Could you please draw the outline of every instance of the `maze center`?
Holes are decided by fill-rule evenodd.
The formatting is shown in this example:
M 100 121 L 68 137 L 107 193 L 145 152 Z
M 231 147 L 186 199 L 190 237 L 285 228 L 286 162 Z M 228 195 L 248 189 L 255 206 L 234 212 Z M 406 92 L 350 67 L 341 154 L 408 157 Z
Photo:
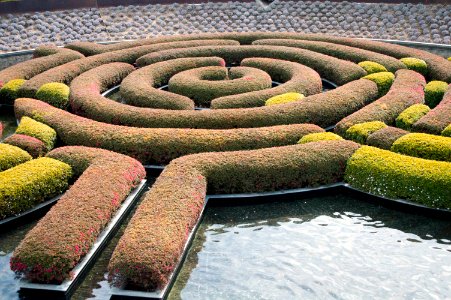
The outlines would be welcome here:
M 175 298 L 221 298 L 222 291 L 213 289 L 207 294 L 193 294 L 190 280 L 198 280 L 197 286 L 209 285 L 195 267 L 184 267 L 184 259 L 204 264 L 202 250 L 192 253 L 205 243 L 205 251 L 219 251 L 214 244 L 215 232 L 223 233 L 207 213 L 207 225 L 202 225 L 203 212 L 211 206 L 233 206 L 237 215 L 246 215 L 245 204 L 269 203 L 281 225 L 280 231 L 262 226 L 259 233 L 246 232 L 246 218 L 226 225 L 249 239 L 243 241 L 220 235 L 221 245 L 231 243 L 224 253 L 240 245 L 245 248 L 255 238 L 254 249 L 262 249 L 269 242 L 268 256 L 317 263 L 330 273 L 338 270 L 318 258 L 328 243 L 349 241 L 352 254 L 337 246 L 345 255 L 334 258 L 340 262 L 364 259 L 366 248 L 359 240 L 369 238 L 352 231 L 364 220 L 382 237 L 378 217 L 390 225 L 390 214 L 422 224 L 430 222 L 434 237 L 429 237 L 422 228 L 410 229 L 419 235 L 400 234 L 398 239 L 437 239 L 430 246 L 443 250 L 430 264 L 433 268 L 451 261 L 448 233 L 451 219 L 451 58 L 394 43 L 322 34 L 275 32 L 236 32 L 171 35 L 105 44 L 76 41 L 60 47 L 45 44 L 33 50 L 33 58 L 0 70 L 0 103 L 6 129 L 0 145 L 0 228 L 5 241 L 1 265 L 10 264 L 0 279 L 0 287 L 15 286 L 10 296 L 70 298 L 83 281 L 93 264 L 103 265 L 105 293 L 98 297 L 166 298 L 175 282 Z M 309 271 L 307 267 L 295 263 L 279 270 L 267 259 L 263 265 L 241 264 L 255 279 L 267 270 L 291 278 L 291 268 Z M 239 282 L 224 284 L 240 266 L 225 254 L 232 264 L 220 260 L 215 276 L 226 289 L 233 289 Z M 308 242 L 317 242 L 320 248 L 302 257 L 292 245 L 288 256 L 279 254 L 277 246 L 292 240 L 285 231 L 298 233 L 294 244 L 305 250 Z M 438 288 L 413 290 L 414 295 L 445 295 L 449 270 L 443 269 L 438 276 Z M 290 280 L 302 286 L 291 286 L 294 298 L 308 297 L 299 280 L 316 284 L 306 272 Z M 223 294 L 225 298 L 266 297 L 249 287 Z M 389 247 L 403 258 L 419 270 L 414 257 L 402 252 L 391 240 Z M 354 279 L 338 283 L 331 274 L 322 284 L 332 280 L 335 291 L 346 297 L 343 287 Z M 340 241 L 313 226 L 324 219 L 327 233 L 344 234 Z M 379 213 L 367 212 L 366 205 L 348 204 L 350 200 L 371 202 Z M 293 208 L 293 221 L 283 200 L 300 200 Z M 330 205 L 317 210 L 309 208 L 308 199 Z M 414 248 L 426 257 L 436 255 L 428 247 Z M 407 227 L 395 222 L 387 236 Z M 289 297 L 282 288 L 268 297 Z M 384 268 L 374 284 L 383 286 Z M 181 280 L 188 287 L 183 294 L 178 292 Z M 250 227 L 258 227 L 264 217 L 259 216 Z M 11 117 L 16 119 L 19 126 L 12 131 Z M 354 205 L 358 218 L 347 213 Z M 225 218 L 228 212 L 218 209 L 216 214 Z M 342 202 L 344 207 L 332 207 L 333 201 Z M 450 45 L 435 46 L 450 52 Z M 312 210 L 312 219 L 302 209 Z M 389 293 L 373 293 L 385 298 Z M 319 287 L 317 296 L 326 295 Z M 378 268 L 368 262 L 367 269 Z

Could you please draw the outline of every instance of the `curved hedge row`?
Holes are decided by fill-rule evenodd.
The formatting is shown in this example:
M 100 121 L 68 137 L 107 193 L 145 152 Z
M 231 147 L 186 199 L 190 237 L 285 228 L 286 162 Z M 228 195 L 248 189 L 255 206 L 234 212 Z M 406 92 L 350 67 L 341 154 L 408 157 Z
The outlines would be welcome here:
M 449 85 L 447 91 L 443 97 L 442 101 L 433 109 L 430 111 L 412 126 L 412 130 L 415 131 L 428 133 L 435 134 L 439 135 L 451 122 L 451 85 Z
M 37 204 L 60 194 L 68 188 L 68 183 L 72 175 L 71 168 L 69 165 L 51 158 L 39 158 L 24 163 L 0 173 L 0 219 L 15 215 L 25 211 L 31 208 Z
M 359 145 L 348 141 L 324 141 L 315 143 L 249 151 L 210 153 L 191 155 L 172 161 L 164 170 L 142 202 L 128 225 L 113 254 L 108 268 L 111 280 L 117 283 L 126 283 L 146 290 L 160 288 L 166 284 L 180 258 L 189 233 L 197 222 L 205 200 L 206 193 L 219 193 L 252 192 L 285 189 L 334 183 L 343 179 L 346 162 Z M 174 186 L 180 187 L 174 190 Z
M 40 140 L 36 138 L 27 135 L 19 134 L 14 134 L 2 141 L 6 144 L 12 145 L 18 147 L 27 152 L 34 158 L 37 158 L 45 155 L 48 151 L 46 145 Z
M 155 45 L 143 46 L 134 48 L 115 51 L 96 55 L 84 58 L 58 66 L 43 72 L 35 76 L 26 82 L 20 89 L 20 96 L 25 97 L 34 97 L 39 88 L 46 83 L 57 82 L 68 84 L 77 76 L 93 68 L 112 62 L 119 62 L 134 63 L 137 58 L 151 52 L 174 48 L 193 47 L 204 45 L 238 45 L 239 42 L 227 40 L 194 40 L 192 41 L 167 43 Z
M 451 138 L 421 133 L 411 133 L 401 137 L 395 141 L 391 148 L 392 151 L 407 155 L 428 159 L 451 162 Z
M 0 172 L 11 168 L 15 166 L 23 163 L 32 159 L 32 157 L 25 151 L 20 148 L 13 145 L 6 144 L 0 143 Z
M 242 44 L 247 45 L 257 40 L 264 39 L 289 39 L 319 41 L 340 44 L 367 50 L 391 56 L 399 59 L 407 57 L 414 57 L 426 61 L 428 68 L 428 74 L 431 79 L 446 81 L 451 84 L 451 61 L 448 60 L 438 55 L 425 51 L 394 44 L 370 40 L 341 37 L 319 34 L 284 33 L 282 32 L 252 32 L 242 33 L 233 32 L 229 33 L 212 33 L 189 35 L 180 35 L 159 37 L 128 42 L 123 42 L 110 45 L 101 45 L 93 43 L 80 42 L 67 45 L 66 47 L 79 51 L 88 55 L 139 46 L 146 44 L 154 44 L 174 41 L 198 39 L 231 39 L 239 41 Z
M 325 131 L 321 128 L 312 124 L 298 124 L 256 128 L 247 128 L 223 130 L 146 128 L 139 128 L 127 127 L 102 123 L 87 119 L 53 107 L 43 102 L 34 99 L 20 98 L 16 100 L 15 108 L 17 116 L 28 116 L 39 120 L 55 129 L 60 139 L 67 145 L 81 145 L 102 148 L 129 155 L 147 164 L 152 163 L 165 164 L 175 158 L 188 154 L 210 151 L 228 151 L 263 148 L 294 144 L 305 134 Z
M 50 127 L 40 122 L 36 121 L 26 116 L 21 118 L 18 126 L 16 130 L 16 133 L 30 136 L 36 138 L 40 140 L 45 144 L 47 151 L 49 151 L 53 148 L 56 141 L 57 135 L 55 131 Z
M 298 144 L 303 144 L 313 142 L 323 141 L 336 140 L 343 140 L 343 138 L 342 137 L 331 132 L 321 132 L 319 133 L 313 133 L 306 135 L 299 140 Z
M 398 198 L 411 200 L 431 207 L 451 209 L 451 163 L 447 162 L 437 161 L 407 156 L 369 146 L 363 146 L 352 155 L 347 164 L 345 180 L 354 187 L 373 194 L 397 199 Z
M 391 72 L 395 72 L 400 69 L 406 69 L 406 65 L 401 62 L 400 60 L 390 56 L 370 51 L 348 46 L 326 42 L 302 40 L 284 39 L 263 39 L 252 42 L 253 45 L 266 45 L 283 46 L 301 48 L 321 53 L 342 59 L 351 61 L 358 64 L 363 61 L 372 61 L 380 64 L 386 68 Z
M 340 85 L 360 78 L 366 74 L 365 70 L 356 64 L 330 56 L 308 50 L 279 46 L 252 46 L 243 45 L 241 46 L 204 46 L 187 49 L 188 48 L 171 49 L 164 51 L 159 51 L 147 54 L 137 59 L 136 64 L 140 67 L 159 62 L 177 58 L 190 57 L 218 56 L 223 58 L 229 64 L 234 64 L 238 63 L 245 58 L 254 57 L 261 57 L 287 60 L 300 63 L 312 68 L 325 78 Z
M 424 95 L 423 88 L 425 84 L 424 77 L 414 71 L 406 70 L 400 70 L 396 72 L 396 77 L 388 93 L 379 99 L 341 120 L 335 127 L 335 132 L 343 136 L 348 128 L 356 124 L 372 121 L 380 121 L 385 123 L 388 125 L 394 124 L 396 117 L 407 108 L 414 104 L 420 103 L 424 103 Z
M 169 91 L 178 94 L 191 98 L 198 106 L 209 107 L 211 100 L 221 97 L 238 94 L 264 90 L 272 87 L 272 81 L 270 76 L 264 71 L 250 67 L 233 67 L 228 70 L 226 67 L 213 66 L 209 67 L 204 67 L 183 71 L 174 75 L 168 82 Z
M 290 92 L 297 92 L 307 96 L 320 93 L 322 89 L 322 82 L 318 73 L 314 70 L 306 66 L 294 62 L 283 60 L 267 58 L 246 58 L 241 61 L 241 66 L 253 67 L 264 71 L 270 75 L 273 81 L 280 82 L 281 84 L 273 88 L 260 91 L 246 93 L 217 98 L 211 102 L 211 109 L 239 108 L 245 108 L 261 106 L 265 105 L 267 100 L 275 96 Z
M 70 272 L 73 268 L 90 249 L 100 233 L 129 194 L 132 188 L 136 186 L 145 176 L 145 170 L 139 162 L 127 156 L 104 150 L 82 147 L 63 147 L 50 152 L 48 156 L 53 158 L 42 158 L 38 160 L 64 161 L 58 163 L 70 167 L 66 163 L 72 166 L 77 175 L 82 174 L 74 184 L 59 200 L 46 215 L 26 236 L 15 250 L 10 263 L 12 270 L 30 280 L 36 282 L 59 283 L 70 276 Z
M 396 126 L 403 129 L 407 130 L 411 130 L 413 124 L 417 122 L 420 118 L 427 114 L 430 110 L 429 106 L 422 104 L 415 104 L 402 111 L 396 119 Z
M 34 53 L 40 56 L 36 58 L 16 64 L 0 71 L 0 87 L 1 87 L 10 80 L 19 79 L 29 79 L 43 72 L 68 62 L 80 59 L 85 56 L 80 53 L 69 49 L 59 48 L 55 46 L 43 46 L 36 49 Z
M 410 132 L 395 127 L 387 126 L 383 128 L 372 133 L 368 136 L 366 140 L 366 144 L 372 146 L 377 147 L 383 149 L 390 150 L 392 145 L 396 140 Z
M 373 82 L 366 80 L 357 80 L 327 92 L 310 96 L 298 103 L 293 103 L 282 105 L 242 109 L 230 109 L 195 111 L 182 110 L 169 110 L 135 107 L 119 103 L 101 96 L 100 92 L 104 90 L 109 86 L 117 83 L 134 69 L 131 66 L 123 63 L 113 63 L 98 67 L 82 74 L 71 83 L 71 106 L 74 113 L 99 121 L 107 123 L 139 127 L 178 128 L 237 128 L 258 127 L 297 123 L 313 123 L 323 127 L 334 125 L 339 120 L 367 104 L 377 97 L 377 87 Z
M 371 121 L 373 122 L 368 122 L 356 124 L 352 126 L 346 131 L 345 136 L 348 139 L 352 140 L 361 144 L 365 144 L 369 135 L 386 127 L 388 126 L 384 123 L 379 121 Z
M 427 84 L 424 91 L 425 91 L 425 102 L 429 107 L 433 108 L 437 106 L 443 98 L 443 97 L 445 93 L 448 88 L 448 84 L 446 82 L 440 81 L 431 81 L 427 83 Z
M 27 81 L 24 79 L 14 79 L 9 81 L 2 86 L 0 90 L 0 104 L 4 104 L 11 105 L 15 102 L 14 101 L 18 96 L 19 91 L 20 87 Z
M 216 57 L 199 57 L 197 58 L 183 58 L 171 60 L 153 64 L 139 69 L 126 76 L 121 83 L 120 90 L 120 96 L 126 103 L 134 106 L 155 108 L 168 109 L 182 109 L 190 110 L 194 109 L 194 102 L 187 97 L 155 88 L 167 84 L 170 78 L 179 72 L 195 68 L 209 66 L 225 66 L 225 62 L 222 58 Z

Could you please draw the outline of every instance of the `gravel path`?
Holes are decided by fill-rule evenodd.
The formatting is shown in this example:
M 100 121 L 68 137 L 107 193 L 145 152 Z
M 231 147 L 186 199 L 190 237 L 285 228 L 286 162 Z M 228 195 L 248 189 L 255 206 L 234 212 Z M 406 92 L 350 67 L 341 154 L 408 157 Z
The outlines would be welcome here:
M 96 9 L 83 9 L 64 11 L 1 16 L 0 29 L 0 52 L 34 48 L 38 45 L 52 43 L 61 45 L 74 41 L 102 41 L 145 38 L 156 35 L 207 32 L 242 31 L 294 31 L 308 33 L 324 33 L 344 36 L 407 40 L 451 44 L 450 30 L 451 26 L 451 5 L 398 4 L 303 1 L 277 1 L 266 8 L 255 2 L 236 2 L 192 4 L 150 5 L 144 6 L 124 6 Z

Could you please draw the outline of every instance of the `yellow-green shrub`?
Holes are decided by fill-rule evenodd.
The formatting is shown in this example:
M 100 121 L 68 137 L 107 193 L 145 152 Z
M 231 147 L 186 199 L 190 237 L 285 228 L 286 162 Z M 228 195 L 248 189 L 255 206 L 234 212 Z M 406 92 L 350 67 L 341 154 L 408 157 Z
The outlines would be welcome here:
M 65 109 L 67 108 L 69 102 L 69 98 L 70 90 L 68 86 L 62 83 L 52 82 L 53 83 L 48 83 L 41 86 L 38 90 L 36 94 L 36 98 L 58 108 Z
M 427 64 L 424 60 L 412 57 L 405 57 L 407 58 L 403 58 L 399 59 L 405 64 L 408 69 L 415 71 L 423 75 L 427 75 L 427 72 L 428 68 Z
M 350 139 L 357 142 L 361 144 L 365 144 L 367 139 L 370 134 L 388 126 L 384 123 L 379 121 L 374 121 L 370 122 L 360 123 L 352 126 L 346 131 L 345 136 L 348 139 Z
M 442 131 L 441 135 L 444 136 L 451 137 L 451 124 L 449 125 Z
M 424 90 L 425 94 L 425 102 L 429 107 L 433 108 L 439 104 L 448 88 L 448 83 L 447 83 L 443 81 L 430 81 L 426 86 Z
M 376 83 L 378 87 L 379 95 L 381 96 L 386 94 L 390 88 L 395 78 L 394 74 L 390 72 L 377 72 L 379 73 L 375 73 L 364 76 L 363 78 L 366 79 L 370 80 Z
M 286 93 L 272 97 L 267 100 L 266 99 L 265 105 L 268 106 L 282 104 L 293 102 L 303 99 L 305 97 L 303 94 L 292 92 L 288 93 Z
M 401 137 L 395 141 L 391 148 L 392 151 L 412 156 L 428 159 L 438 160 L 443 161 L 447 161 L 451 162 L 451 138 L 422 133 L 411 133 Z
M 67 189 L 69 181 L 72 175 L 71 167 L 67 164 L 51 158 L 41 158 L 29 161 L 7 170 L 0 173 L 0 220 L 22 212 L 35 206 L 36 204 L 60 194 Z
M 26 152 L 18 147 L 2 143 L 1 145 L 0 143 L 0 171 L 3 171 L 25 162 L 32 159 L 31 155 Z
M 37 138 L 43 142 L 46 146 L 48 150 L 52 149 L 56 140 L 57 135 L 54 129 L 44 124 L 34 120 L 28 117 L 23 117 L 21 120 L 19 125 L 16 131 L 17 134 L 22 134 Z
M 412 157 L 368 146 L 361 146 L 352 156 L 348 161 L 345 175 L 345 179 L 351 186 L 364 191 L 381 196 L 392 198 L 399 198 L 411 200 L 431 207 L 451 209 L 451 163 Z
M 7 104 L 13 104 L 15 99 L 18 98 L 18 91 L 20 87 L 24 84 L 26 80 L 22 79 L 15 79 L 8 81 L 0 90 L 0 103 Z
M 301 138 L 298 142 L 298 144 L 302 144 L 306 143 L 313 142 L 328 140 L 340 140 L 344 139 L 340 136 L 331 132 L 322 132 L 318 133 L 314 133 L 308 134 Z
M 407 130 L 411 130 L 412 125 L 416 122 L 422 117 L 427 114 L 430 110 L 429 106 L 422 104 L 414 104 L 408 108 L 403 111 L 396 119 L 396 126 L 403 129 Z
M 363 61 L 357 64 L 361 67 L 369 74 L 377 73 L 382 72 L 388 72 L 388 71 L 383 65 L 376 62 L 370 61 Z

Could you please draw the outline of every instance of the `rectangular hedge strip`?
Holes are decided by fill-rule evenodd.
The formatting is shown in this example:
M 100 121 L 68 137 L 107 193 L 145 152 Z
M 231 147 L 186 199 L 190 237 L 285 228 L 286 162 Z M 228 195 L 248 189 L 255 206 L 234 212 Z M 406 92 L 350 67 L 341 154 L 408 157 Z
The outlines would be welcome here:
M 68 183 L 72 175 L 71 168 L 69 165 L 51 158 L 40 158 L 38 159 L 29 161 L 7 170 L 0 173 L 0 219 L 15 215 L 25 211 L 42 202 L 60 194 L 68 188 Z

